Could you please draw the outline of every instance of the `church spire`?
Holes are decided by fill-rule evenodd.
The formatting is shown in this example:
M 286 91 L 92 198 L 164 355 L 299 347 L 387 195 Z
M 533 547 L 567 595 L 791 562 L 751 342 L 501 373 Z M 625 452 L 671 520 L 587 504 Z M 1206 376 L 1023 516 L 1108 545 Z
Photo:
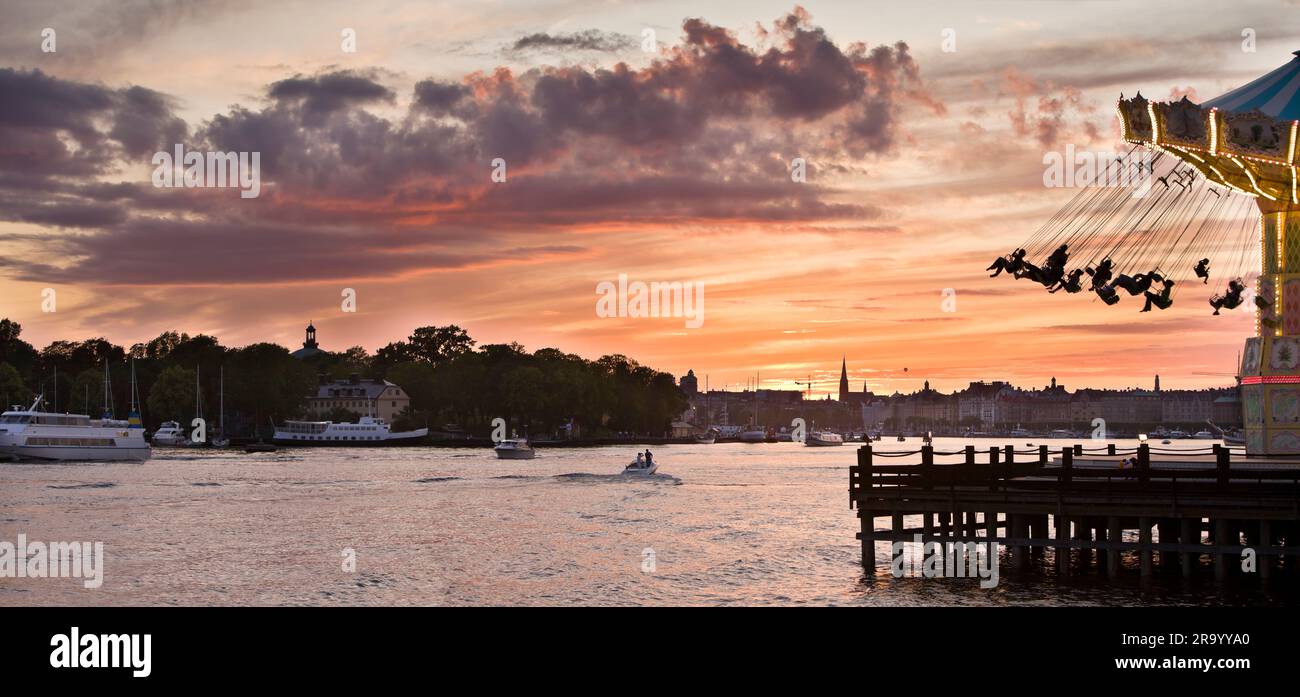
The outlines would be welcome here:
M 839 384 L 839 401 L 844 402 L 848 401 L 850 391 L 847 374 L 847 369 L 846 358 L 842 355 L 842 363 L 841 374 Z

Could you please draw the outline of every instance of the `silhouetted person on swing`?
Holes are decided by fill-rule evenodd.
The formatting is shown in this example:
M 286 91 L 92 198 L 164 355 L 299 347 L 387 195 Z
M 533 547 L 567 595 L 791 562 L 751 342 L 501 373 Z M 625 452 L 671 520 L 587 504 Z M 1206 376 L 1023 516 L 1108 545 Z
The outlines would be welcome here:
M 1161 310 L 1166 309 L 1172 305 L 1171 293 L 1175 282 L 1169 279 L 1163 279 L 1163 290 L 1159 294 L 1149 291 L 1145 291 L 1146 302 L 1141 312 L 1149 312 L 1153 305 Z
M 1233 309 L 1239 306 L 1242 302 L 1242 294 L 1246 287 L 1237 279 L 1229 280 L 1227 292 L 1221 295 L 1214 295 L 1208 302 L 1214 309 L 1213 315 L 1220 315 L 1220 309 Z
M 1020 271 L 1023 267 L 1026 250 L 1021 247 L 1009 255 L 997 258 L 987 270 L 992 270 L 995 272 L 989 276 L 994 278 L 1004 271 L 1010 274 L 1014 274 Z
M 1194 269 L 1195 275 L 1203 280 L 1203 284 L 1208 283 L 1209 273 L 1209 265 L 1210 261 L 1208 258 L 1204 258 L 1196 264 Z
M 1082 291 L 1081 281 L 1081 277 L 1084 273 L 1084 269 L 1075 269 L 1069 273 L 1067 277 L 1058 280 L 1055 287 L 1049 289 L 1049 293 L 1055 293 L 1064 289 L 1067 293 L 1077 293 Z
M 1048 285 L 1044 280 L 1044 270 L 1029 262 L 1025 261 L 1021 265 L 1021 269 L 1014 274 L 1015 279 L 1028 278 L 1036 282 Z
M 1051 254 L 1044 265 L 1043 269 L 1050 283 L 1045 283 L 1045 285 L 1052 285 L 1058 282 L 1063 276 L 1065 272 L 1065 267 L 1069 257 L 1068 248 L 1068 244 L 1063 243 Z
M 1115 305 L 1120 299 L 1120 297 L 1113 287 L 1109 285 L 1105 285 L 1095 289 L 1095 291 L 1100 298 L 1108 305 Z
M 1137 274 L 1131 277 L 1125 274 L 1119 274 L 1111 284 L 1112 287 L 1119 287 L 1125 289 L 1129 294 L 1134 296 L 1145 294 L 1151 287 L 1154 282 L 1164 281 L 1164 278 L 1154 270 L 1147 274 Z
M 1091 284 L 1093 290 L 1098 291 L 1106 286 L 1113 274 L 1113 262 L 1108 258 L 1104 258 L 1098 265 L 1096 269 L 1090 267 L 1086 267 L 1086 272 L 1092 277 Z M 1112 301 L 1107 304 L 1114 304 Z

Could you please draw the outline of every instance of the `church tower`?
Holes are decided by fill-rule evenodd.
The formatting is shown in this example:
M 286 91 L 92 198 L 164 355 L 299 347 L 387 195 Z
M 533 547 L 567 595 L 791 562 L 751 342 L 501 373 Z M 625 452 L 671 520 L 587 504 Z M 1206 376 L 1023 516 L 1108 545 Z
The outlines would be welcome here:
M 847 403 L 849 399 L 850 390 L 847 375 L 846 360 L 842 355 L 842 366 L 839 384 L 839 401 Z

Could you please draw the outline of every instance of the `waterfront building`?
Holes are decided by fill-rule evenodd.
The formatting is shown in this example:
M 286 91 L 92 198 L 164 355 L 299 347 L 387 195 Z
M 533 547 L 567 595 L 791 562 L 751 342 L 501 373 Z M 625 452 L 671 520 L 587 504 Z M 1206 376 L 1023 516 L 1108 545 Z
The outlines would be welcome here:
M 347 380 L 332 380 L 322 374 L 315 394 L 307 397 L 306 410 L 317 419 L 335 409 L 345 409 L 363 416 L 375 416 L 391 423 L 399 415 L 410 405 L 410 398 L 401 387 L 386 380 L 362 378 L 354 372 Z

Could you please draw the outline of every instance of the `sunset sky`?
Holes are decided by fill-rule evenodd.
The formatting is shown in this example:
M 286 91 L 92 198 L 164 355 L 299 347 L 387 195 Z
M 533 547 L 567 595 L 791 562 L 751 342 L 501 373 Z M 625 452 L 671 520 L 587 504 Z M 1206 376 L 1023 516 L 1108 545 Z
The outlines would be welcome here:
M 831 392 L 845 354 L 855 389 L 912 391 L 925 380 L 946 391 L 985 378 L 1041 386 L 1054 376 L 1070 388 L 1148 386 L 1156 372 L 1168 388 L 1231 384 L 1235 356 L 1254 325 L 1247 311 L 1213 317 L 1199 288 L 1162 313 L 1141 314 L 1132 300 L 1108 309 L 1088 294 L 1058 297 L 984 272 L 991 259 L 1025 240 L 1075 193 L 1043 187 L 1043 153 L 1066 148 L 1122 151 L 1113 107 L 1120 93 L 1203 101 L 1285 64 L 1300 44 L 1296 3 L 1264 2 L 644 2 L 153 2 L 4 2 L 0 6 L 0 314 L 20 322 L 32 344 L 99 336 L 127 346 L 170 329 L 216 335 L 229 347 L 270 340 L 296 349 L 311 319 L 324 349 L 377 348 L 424 324 L 459 324 L 481 343 L 518 341 L 531 350 L 551 346 L 592 358 L 618 352 L 679 376 L 691 368 L 715 388 L 739 389 L 758 371 L 765 387 L 790 387 L 810 374 Z M 261 152 L 262 195 L 243 200 L 236 189 L 162 189 L 151 185 L 152 155 L 179 142 L 193 148 Z M 604 318 L 596 315 L 596 285 L 624 274 L 633 280 L 704 283 L 704 325 L 690 330 L 680 318 Z M 795 156 L 808 161 L 807 182 L 791 182 L 788 166 Z M 342 289 L 356 289 L 357 313 L 340 311 Z M 57 290 L 57 312 L 41 312 L 43 288 Z M 940 310 L 944 288 L 956 289 L 956 313 Z M 41 32 L 55 29 L 57 51 L 41 52 Z M 491 161 L 507 162 L 507 182 L 493 183 Z M 356 29 L 356 53 L 340 48 L 344 28 Z M 1242 31 L 1256 32 L 1256 52 L 1242 51 Z M 945 29 L 955 30 L 956 51 L 942 51 Z M 643 51 L 645 29 L 653 30 L 658 50 Z

